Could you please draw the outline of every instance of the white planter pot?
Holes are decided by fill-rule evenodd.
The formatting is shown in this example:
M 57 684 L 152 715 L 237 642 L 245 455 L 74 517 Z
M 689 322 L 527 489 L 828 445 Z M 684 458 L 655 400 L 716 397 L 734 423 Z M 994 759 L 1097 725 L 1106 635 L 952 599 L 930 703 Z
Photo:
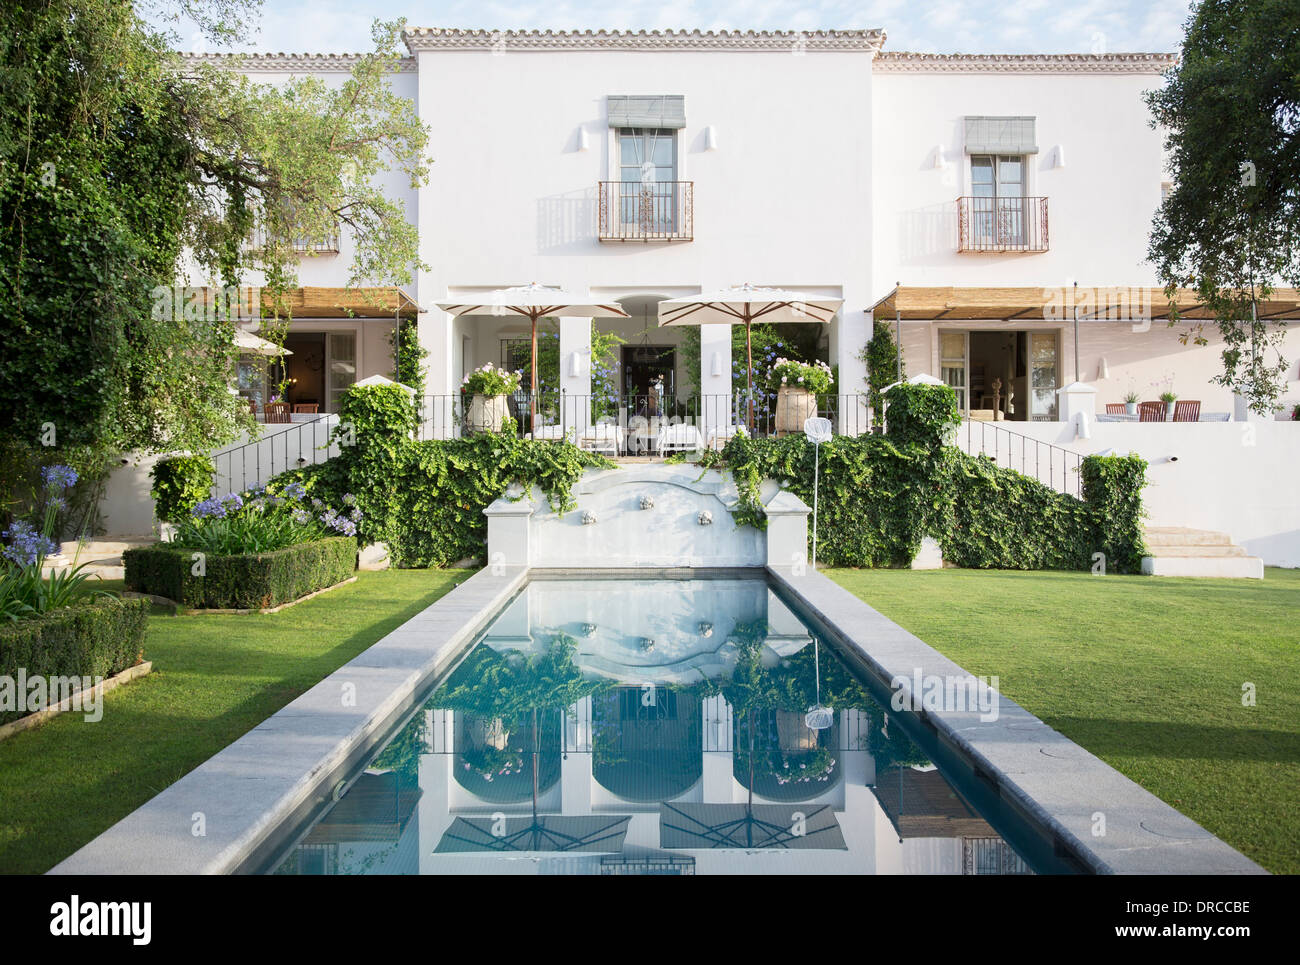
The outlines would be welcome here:
M 817 415 L 817 397 L 807 389 L 783 385 L 778 390 L 776 421 L 777 434 L 790 434 L 803 432 L 805 420 Z
M 1172 421 L 1173 419 L 1176 402 L 1166 402 L 1166 421 Z
M 1131 415 L 1138 415 L 1138 402 L 1125 402 L 1125 406 L 1126 414 Z
M 467 429 L 471 432 L 499 432 L 509 413 L 507 398 L 505 394 L 490 396 L 476 394 L 472 396 L 467 418 Z

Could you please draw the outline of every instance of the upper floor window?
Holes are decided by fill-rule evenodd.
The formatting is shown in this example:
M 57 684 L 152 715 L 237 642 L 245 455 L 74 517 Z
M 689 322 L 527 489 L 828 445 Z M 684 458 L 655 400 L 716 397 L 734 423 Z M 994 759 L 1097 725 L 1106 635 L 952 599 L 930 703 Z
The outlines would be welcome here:
M 625 183 L 631 182 L 654 183 L 672 182 L 677 180 L 677 131 L 668 129 L 656 128 L 620 128 L 618 134 L 619 146 L 620 180 Z
M 972 196 L 978 198 L 1019 198 L 1025 195 L 1025 179 L 1026 157 L 1018 155 L 972 155 L 971 160 L 971 176 Z

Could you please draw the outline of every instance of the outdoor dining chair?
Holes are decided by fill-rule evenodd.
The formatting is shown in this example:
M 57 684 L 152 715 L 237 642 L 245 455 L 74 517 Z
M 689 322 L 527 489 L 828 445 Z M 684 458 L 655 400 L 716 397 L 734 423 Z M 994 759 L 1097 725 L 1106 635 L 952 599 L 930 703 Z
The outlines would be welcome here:
M 1162 422 L 1166 421 L 1166 406 L 1164 402 L 1158 401 L 1139 402 L 1139 422 Z
M 291 422 L 289 403 L 283 402 L 269 402 L 264 404 L 263 408 L 264 414 L 264 422 L 268 424 L 289 423 Z
M 1106 414 L 1111 415 L 1119 415 L 1126 414 L 1127 411 L 1125 403 L 1109 404 L 1109 403 L 1105 405 Z
M 291 411 L 296 414 L 319 414 L 319 403 L 295 403 Z
M 1198 422 L 1200 417 L 1200 401 L 1194 400 L 1176 401 L 1173 419 L 1174 422 Z

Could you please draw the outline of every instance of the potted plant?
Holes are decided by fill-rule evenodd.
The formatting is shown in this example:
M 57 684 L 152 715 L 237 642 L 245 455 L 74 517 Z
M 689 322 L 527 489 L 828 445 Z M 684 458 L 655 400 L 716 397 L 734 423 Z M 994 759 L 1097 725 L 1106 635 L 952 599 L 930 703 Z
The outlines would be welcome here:
M 1166 421 L 1172 421 L 1174 412 L 1177 395 L 1172 390 L 1168 390 L 1160 394 L 1160 401 L 1164 402 L 1166 407 Z
M 1137 415 L 1138 404 L 1140 397 L 1135 388 L 1130 388 L 1123 398 L 1126 413 L 1131 416 Z
M 818 414 L 817 395 L 829 392 L 832 381 L 832 374 L 828 365 L 820 361 L 808 363 L 778 357 L 770 370 L 770 381 L 777 389 L 776 431 L 778 435 L 802 432 L 806 420 Z
M 507 397 L 518 389 L 520 382 L 519 375 L 487 363 L 466 375 L 462 381 L 462 392 L 470 394 L 471 399 L 467 415 L 467 427 L 471 432 L 478 431 L 500 432 L 505 421 L 509 416 Z

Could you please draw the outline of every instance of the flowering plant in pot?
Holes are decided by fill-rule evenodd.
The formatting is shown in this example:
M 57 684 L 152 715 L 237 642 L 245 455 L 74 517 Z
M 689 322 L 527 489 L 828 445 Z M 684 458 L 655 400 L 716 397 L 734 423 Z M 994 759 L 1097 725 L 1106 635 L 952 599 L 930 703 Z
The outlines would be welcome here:
M 1123 398 L 1127 415 L 1136 415 L 1140 397 L 1135 388 L 1131 387 Z
M 518 390 L 520 382 L 520 373 L 495 367 L 489 362 L 467 374 L 462 381 L 462 392 L 472 395 L 467 415 L 467 425 L 473 431 L 484 431 L 499 432 L 509 415 L 507 397 Z

